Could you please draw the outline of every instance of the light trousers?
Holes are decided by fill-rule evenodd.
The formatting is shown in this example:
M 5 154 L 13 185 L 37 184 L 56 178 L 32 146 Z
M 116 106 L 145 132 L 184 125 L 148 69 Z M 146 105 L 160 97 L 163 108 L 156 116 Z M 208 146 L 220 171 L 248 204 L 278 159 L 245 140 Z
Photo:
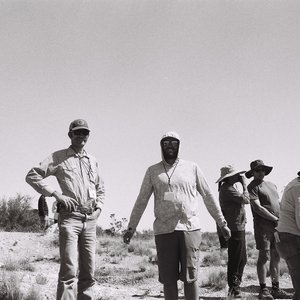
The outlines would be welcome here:
M 96 233 L 97 211 L 89 217 L 83 214 L 62 212 L 59 216 L 59 237 L 60 263 L 60 267 L 58 279 L 57 294 L 57 300 L 89 300 L 93 299 L 93 286 L 95 283 L 94 277 L 95 265 Z M 78 269 L 78 280 L 76 279 L 77 271 Z M 76 280 L 77 282 L 77 290 L 76 287 Z

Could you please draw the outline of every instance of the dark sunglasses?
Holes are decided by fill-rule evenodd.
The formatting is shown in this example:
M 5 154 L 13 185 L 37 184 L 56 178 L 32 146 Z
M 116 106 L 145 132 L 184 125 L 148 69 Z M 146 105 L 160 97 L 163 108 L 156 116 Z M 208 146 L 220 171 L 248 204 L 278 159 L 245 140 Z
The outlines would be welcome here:
M 79 136 L 79 135 L 88 136 L 89 135 L 89 131 L 85 129 L 77 129 L 79 130 L 74 130 L 73 133 L 74 135 Z
M 172 146 L 174 148 L 178 148 L 179 144 L 180 143 L 176 140 L 165 140 L 162 142 L 162 146 L 165 148 L 170 147 L 168 146 Z

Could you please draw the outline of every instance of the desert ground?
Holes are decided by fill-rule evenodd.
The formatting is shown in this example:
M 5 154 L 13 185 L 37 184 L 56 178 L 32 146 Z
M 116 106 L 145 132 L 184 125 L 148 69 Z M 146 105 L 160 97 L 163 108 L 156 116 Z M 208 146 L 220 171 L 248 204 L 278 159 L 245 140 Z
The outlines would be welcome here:
M 25 299 L 36 300 L 55 299 L 57 277 L 59 266 L 59 257 L 57 243 L 57 231 L 44 233 L 0 232 L 0 270 L 2 287 L 12 278 L 17 278 L 15 289 L 20 289 L 24 295 L 34 291 L 35 298 L 29 296 Z M 126 250 L 128 246 L 122 243 L 121 237 L 115 237 L 114 255 L 109 249 L 111 237 L 100 237 L 98 239 L 96 270 L 97 270 L 95 293 L 95 300 L 113 300 L 124 299 L 128 300 L 147 299 L 152 300 L 164 298 L 161 285 L 157 280 L 157 266 L 151 262 L 151 251 L 138 255 Z M 226 271 L 226 262 L 219 266 L 213 265 L 201 265 L 199 269 L 199 275 L 200 299 L 226 299 L 227 287 L 218 288 L 205 284 L 211 272 Z M 245 271 L 242 286 L 243 299 L 257 299 L 258 285 L 254 259 L 249 259 Z M 292 292 L 291 280 L 288 272 L 284 272 L 280 279 L 280 286 L 287 291 Z M 201 260 L 213 250 L 209 249 L 201 252 Z M 184 299 L 182 286 L 179 282 L 180 299 Z M 270 286 L 270 277 L 267 277 L 267 285 Z M 138 247 L 149 247 L 147 243 Z

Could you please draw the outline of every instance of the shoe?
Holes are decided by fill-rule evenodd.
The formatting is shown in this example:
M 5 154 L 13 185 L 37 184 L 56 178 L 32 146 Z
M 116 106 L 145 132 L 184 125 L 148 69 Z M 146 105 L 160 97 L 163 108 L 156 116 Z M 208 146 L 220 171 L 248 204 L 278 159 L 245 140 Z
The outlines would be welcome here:
M 260 299 L 268 299 L 270 300 L 275 299 L 273 297 L 268 289 L 269 288 L 264 288 L 260 289 L 258 297 Z
M 293 299 L 293 294 L 288 293 L 285 291 L 279 288 L 272 288 L 271 291 L 271 295 L 272 295 L 274 299 Z
M 228 294 L 228 298 L 232 299 L 236 298 L 234 299 L 239 299 L 241 298 L 240 287 L 230 287 Z

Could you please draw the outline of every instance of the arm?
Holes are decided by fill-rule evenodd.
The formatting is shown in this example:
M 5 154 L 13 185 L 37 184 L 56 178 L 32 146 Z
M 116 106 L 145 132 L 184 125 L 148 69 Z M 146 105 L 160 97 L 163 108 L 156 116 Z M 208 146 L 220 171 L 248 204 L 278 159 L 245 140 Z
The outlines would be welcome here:
M 53 155 L 51 155 L 43 161 L 37 166 L 31 169 L 26 176 L 25 181 L 30 185 L 39 193 L 46 196 L 50 196 L 54 193 L 55 189 L 48 185 L 44 179 L 49 176 L 53 174 L 55 170 L 53 162 Z
M 96 186 L 96 197 L 97 195 L 96 202 L 96 209 L 98 209 L 102 210 L 103 205 L 104 203 L 105 193 L 104 182 L 101 175 L 99 174 L 98 163 L 97 166 L 97 178 L 95 188 Z
M 232 186 L 229 187 L 229 188 L 224 191 L 225 195 L 229 198 L 234 202 L 242 204 L 249 204 L 250 202 L 249 196 L 248 192 L 244 190 L 242 194 Z
M 132 237 L 143 214 L 146 208 L 153 190 L 153 188 L 150 176 L 150 170 L 148 169 L 143 180 L 139 194 L 137 198 L 134 206 L 131 213 L 127 231 L 124 235 L 123 240 L 125 243 L 129 244 Z
M 265 219 L 272 221 L 278 221 L 278 218 L 270 212 L 267 209 L 260 205 L 259 199 L 251 199 L 251 202 L 250 202 L 253 209 L 258 215 Z
M 198 166 L 196 168 L 196 181 L 197 189 L 204 201 L 204 203 L 207 209 L 210 214 L 214 219 L 222 232 L 222 233 L 226 240 L 230 238 L 230 231 L 228 227 L 227 228 L 227 223 L 216 200 L 212 193 L 210 188 L 206 181 L 206 180 L 202 172 Z
M 297 227 L 300 229 L 300 197 L 295 197 L 295 218 Z
M 38 166 L 31 169 L 26 176 L 26 182 L 34 188 L 38 193 L 51 197 L 51 196 L 55 197 L 57 201 L 63 204 L 67 210 L 67 211 L 71 211 L 75 210 L 75 206 L 78 205 L 76 200 L 66 196 L 59 192 L 58 192 L 47 183 L 44 179 L 51 175 L 55 175 L 56 167 L 54 161 L 54 153 L 47 158 L 43 161 Z

